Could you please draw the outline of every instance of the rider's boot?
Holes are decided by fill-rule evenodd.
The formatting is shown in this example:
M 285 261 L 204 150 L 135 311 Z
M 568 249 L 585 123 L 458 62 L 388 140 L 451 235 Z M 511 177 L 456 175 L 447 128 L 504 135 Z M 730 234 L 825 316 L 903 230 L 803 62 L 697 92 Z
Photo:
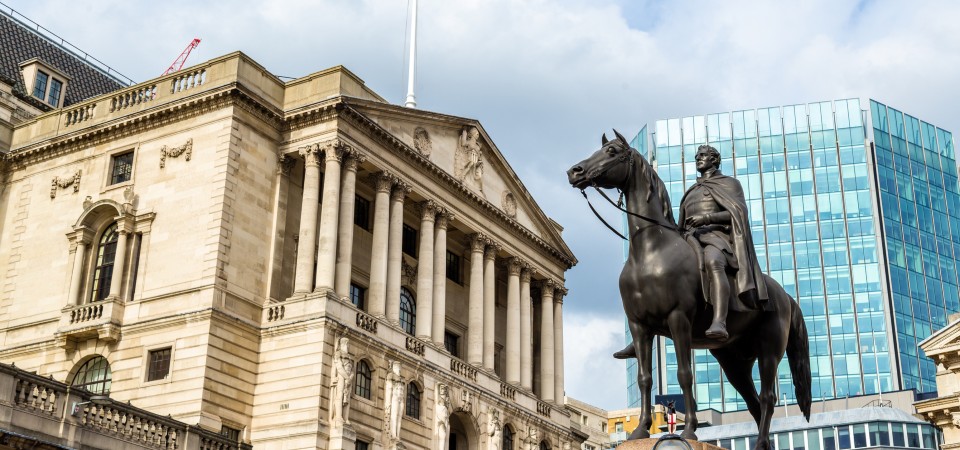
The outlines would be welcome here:
M 632 343 L 620 350 L 614 353 L 613 356 L 616 359 L 625 359 L 636 358 L 636 354 L 635 349 Z
M 705 334 L 707 338 L 719 340 L 724 340 L 728 339 L 729 335 L 726 328 L 726 321 L 730 292 L 730 288 L 725 271 L 721 270 L 711 270 L 711 299 L 713 303 L 714 312 L 713 321 L 710 327 L 706 330 Z

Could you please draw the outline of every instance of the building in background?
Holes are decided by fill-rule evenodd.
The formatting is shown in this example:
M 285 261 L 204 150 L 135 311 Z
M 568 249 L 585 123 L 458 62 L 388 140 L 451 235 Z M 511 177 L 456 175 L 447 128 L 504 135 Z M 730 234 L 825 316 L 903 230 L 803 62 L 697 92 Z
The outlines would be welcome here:
M 610 447 L 611 437 L 607 430 L 608 412 L 600 408 L 567 396 L 565 398 L 565 405 L 567 410 L 570 414 L 571 422 L 581 430 L 587 437 L 585 441 L 581 444 L 581 450 L 604 450 Z
M 952 449 L 960 447 L 960 315 L 956 314 L 950 316 L 950 323 L 945 327 L 937 331 L 922 342 L 920 347 L 927 357 L 934 361 L 938 369 L 936 377 L 938 396 L 920 401 L 915 404 L 919 416 L 941 429 L 943 434 L 942 449 Z
M 575 448 L 585 439 L 564 407 L 562 310 L 564 273 L 576 262 L 557 226 L 540 209 L 478 121 L 389 104 L 346 68 L 336 67 L 284 82 L 238 51 L 129 87 L 7 16 L 0 16 L 4 96 L 0 96 L 0 285 L 0 360 L 17 366 L 0 365 L 0 444 L 45 448 L 193 448 L 476 449 L 498 440 L 503 447 Z

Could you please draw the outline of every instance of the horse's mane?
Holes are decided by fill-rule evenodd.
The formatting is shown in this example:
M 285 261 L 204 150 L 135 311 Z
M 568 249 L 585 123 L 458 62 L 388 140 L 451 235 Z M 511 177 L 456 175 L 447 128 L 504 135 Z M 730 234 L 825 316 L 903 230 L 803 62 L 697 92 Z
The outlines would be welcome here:
M 650 164 L 639 152 L 631 147 L 627 143 L 627 148 L 631 150 L 633 154 L 632 157 L 637 160 L 637 173 L 649 182 L 646 201 L 649 202 L 655 196 L 662 209 L 663 215 L 668 222 L 676 226 L 676 222 L 673 216 L 673 212 L 669 196 L 666 189 L 665 184 Z

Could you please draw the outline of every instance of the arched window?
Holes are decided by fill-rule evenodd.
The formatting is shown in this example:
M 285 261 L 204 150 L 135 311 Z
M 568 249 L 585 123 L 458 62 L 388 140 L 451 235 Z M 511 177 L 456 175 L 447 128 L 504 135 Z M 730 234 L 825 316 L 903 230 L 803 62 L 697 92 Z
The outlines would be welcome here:
M 94 394 L 103 395 L 109 394 L 112 380 L 112 374 L 107 359 L 101 356 L 97 356 L 85 362 L 78 370 L 73 378 L 71 385 L 75 387 L 83 388 Z
M 117 227 L 116 223 L 112 223 L 102 234 L 98 246 L 96 256 L 93 281 L 92 301 L 99 301 L 104 299 L 109 295 L 112 276 L 114 268 L 118 238 Z
M 411 292 L 405 288 L 401 288 L 400 301 L 400 324 L 404 331 L 411 335 L 415 335 L 416 307 L 416 302 Z
M 413 381 L 407 385 L 406 408 L 406 415 L 415 419 L 420 419 L 420 414 L 421 392 L 418 386 Z
M 550 450 L 550 448 L 549 444 L 545 441 L 541 441 L 539 445 L 539 450 Z
M 502 436 L 502 450 L 513 450 L 513 432 L 511 426 L 504 426 Z
M 357 366 L 354 394 L 367 399 L 371 399 L 372 387 L 371 389 L 372 379 L 372 373 L 369 364 L 362 359 Z

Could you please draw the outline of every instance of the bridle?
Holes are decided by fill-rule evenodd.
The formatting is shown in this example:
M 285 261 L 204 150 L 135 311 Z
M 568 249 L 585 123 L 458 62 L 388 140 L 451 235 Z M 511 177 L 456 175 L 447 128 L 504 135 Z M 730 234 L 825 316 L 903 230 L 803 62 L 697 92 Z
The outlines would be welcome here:
M 624 191 L 620 188 L 616 188 L 619 194 L 618 202 L 614 202 L 608 195 L 599 188 L 593 180 L 606 173 L 614 165 L 610 165 L 594 176 L 590 177 L 590 185 L 605 199 L 613 206 L 617 209 L 631 216 L 644 220 L 653 224 L 673 230 L 677 230 L 674 225 L 659 220 L 634 213 L 623 208 Z M 622 163 L 626 161 L 629 165 L 626 176 L 620 186 L 628 186 L 634 172 L 635 159 L 631 151 L 627 150 L 621 156 L 617 158 L 617 163 Z M 630 240 L 609 224 L 599 213 L 592 204 L 584 189 L 580 189 L 581 193 L 586 200 L 590 208 L 597 218 L 611 231 L 623 240 L 629 241 Z

